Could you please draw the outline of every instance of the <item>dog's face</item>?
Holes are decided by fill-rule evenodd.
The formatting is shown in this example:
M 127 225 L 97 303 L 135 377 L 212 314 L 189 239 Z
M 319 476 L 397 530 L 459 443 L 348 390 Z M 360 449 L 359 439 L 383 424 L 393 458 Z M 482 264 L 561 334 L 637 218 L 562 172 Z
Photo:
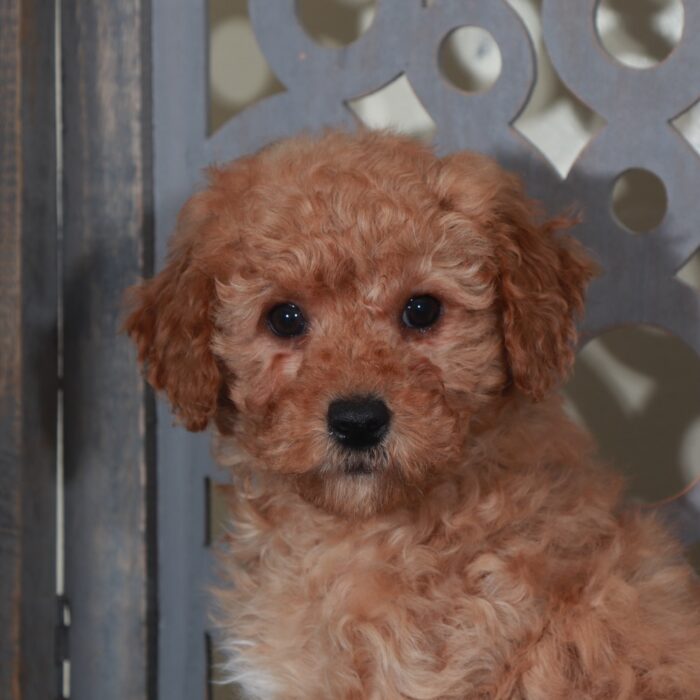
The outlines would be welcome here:
M 581 309 L 583 289 L 593 270 L 574 243 L 552 235 L 557 222 L 539 226 L 515 179 L 481 156 L 463 154 L 440 160 L 414 142 L 394 136 L 329 134 L 318 140 L 300 139 L 286 142 L 211 174 L 209 189 L 193 197 L 183 210 L 167 267 L 153 280 L 135 289 L 127 330 L 136 339 L 152 385 L 166 390 L 179 416 L 190 429 L 203 429 L 211 419 L 246 451 L 256 468 L 274 474 L 308 500 L 331 512 L 360 516 L 393 508 L 418 497 L 426 484 L 461 462 L 469 433 L 513 391 L 539 399 L 561 377 L 571 363 L 575 313 Z

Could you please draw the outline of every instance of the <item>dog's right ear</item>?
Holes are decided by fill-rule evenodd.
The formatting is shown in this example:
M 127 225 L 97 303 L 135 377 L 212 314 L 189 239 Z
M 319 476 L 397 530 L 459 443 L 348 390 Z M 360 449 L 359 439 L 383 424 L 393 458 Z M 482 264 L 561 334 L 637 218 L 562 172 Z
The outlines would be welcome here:
M 210 190 L 193 196 L 183 208 L 179 216 L 177 230 L 170 242 L 170 250 L 166 267 L 153 278 L 131 288 L 127 291 L 128 316 L 123 327 L 137 345 L 139 362 L 143 363 L 146 378 L 155 389 L 165 391 L 176 415 L 190 431 L 204 430 L 216 411 L 222 376 L 210 347 L 213 330 L 212 307 L 215 296 L 215 271 L 212 267 L 212 251 L 208 251 L 206 231 L 216 207 L 215 197 Z
M 562 217 L 548 221 L 543 220 L 537 204 L 528 198 L 518 177 L 505 171 L 490 158 L 474 153 L 464 152 L 445 157 L 439 164 L 435 187 L 442 208 L 450 214 L 453 225 L 462 225 L 465 230 L 478 225 L 492 243 L 491 265 L 495 264 L 494 279 L 498 287 L 504 346 L 513 385 L 534 401 L 539 401 L 554 387 L 563 381 L 574 362 L 577 337 L 576 321 L 584 309 L 584 295 L 588 282 L 598 273 L 598 267 L 574 238 L 562 232 L 576 221 Z

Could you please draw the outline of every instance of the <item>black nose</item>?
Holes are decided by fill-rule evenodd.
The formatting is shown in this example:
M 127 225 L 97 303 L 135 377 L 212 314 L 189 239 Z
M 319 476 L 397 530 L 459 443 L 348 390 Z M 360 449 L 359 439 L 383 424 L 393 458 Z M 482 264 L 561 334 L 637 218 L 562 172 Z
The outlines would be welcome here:
M 371 448 L 379 443 L 387 431 L 391 415 L 387 406 L 382 400 L 370 397 L 350 397 L 333 401 L 329 406 L 327 416 L 328 425 L 331 433 L 336 441 L 347 448 L 360 450 Z

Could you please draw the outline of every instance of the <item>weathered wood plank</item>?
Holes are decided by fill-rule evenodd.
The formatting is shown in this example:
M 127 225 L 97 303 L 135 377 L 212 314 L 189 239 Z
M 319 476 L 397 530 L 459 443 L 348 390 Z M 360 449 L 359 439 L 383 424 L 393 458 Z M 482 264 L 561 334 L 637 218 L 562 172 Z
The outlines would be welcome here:
M 54 5 L 40 0 L 22 0 L 21 30 L 22 62 L 22 129 L 23 171 L 22 280 L 24 340 L 22 354 L 23 409 L 22 442 L 24 450 L 23 477 L 23 512 L 22 595 L 24 602 L 21 621 L 22 639 L 21 686 L 24 700 L 37 700 L 55 695 L 58 679 L 54 648 L 56 616 L 55 585 L 55 508 L 57 357 L 57 274 L 55 123 L 55 76 Z
M 19 123 L 20 101 L 19 9 L 15 1 L 1 0 L 0 5 L 0 84 L 2 91 L 3 108 L 0 112 L 0 286 L 2 301 L 0 307 L 0 410 L 0 692 L 12 698 L 19 698 L 20 649 L 19 644 L 20 606 L 21 516 L 20 504 L 21 474 L 21 386 L 20 327 L 21 323 L 20 232 L 21 228 Z
M 78 700 L 143 699 L 154 694 L 154 601 L 152 597 L 153 487 L 149 416 L 152 412 L 130 343 L 120 333 L 122 292 L 150 268 L 150 126 L 148 22 L 148 0 L 96 3 L 91 0 L 67 0 L 63 5 L 64 220 L 65 364 L 66 573 L 66 590 L 71 606 L 71 696 Z
M 55 590 L 55 496 L 57 360 L 56 321 L 56 273 L 53 3 L 42 3 L 37 0 L 0 0 L 0 213 L 0 697 L 15 700 L 35 700 L 56 696 L 54 629 L 56 621 Z

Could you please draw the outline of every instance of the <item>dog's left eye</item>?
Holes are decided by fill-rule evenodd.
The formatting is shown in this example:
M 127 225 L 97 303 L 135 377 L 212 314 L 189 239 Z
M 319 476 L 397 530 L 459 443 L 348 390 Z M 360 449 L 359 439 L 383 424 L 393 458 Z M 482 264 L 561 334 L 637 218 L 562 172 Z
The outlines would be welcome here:
M 300 336 L 305 332 L 307 323 L 300 308 L 295 304 L 286 302 L 277 305 L 270 310 L 267 317 L 268 326 L 277 335 L 284 338 Z
M 403 324 L 409 328 L 421 330 L 426 329 L 431 326 L 438 320 L 441 310 L 441 304 L 437 299 L 429 295 L 422 295 L 410 298 L 403 309 L 402 318 Z

